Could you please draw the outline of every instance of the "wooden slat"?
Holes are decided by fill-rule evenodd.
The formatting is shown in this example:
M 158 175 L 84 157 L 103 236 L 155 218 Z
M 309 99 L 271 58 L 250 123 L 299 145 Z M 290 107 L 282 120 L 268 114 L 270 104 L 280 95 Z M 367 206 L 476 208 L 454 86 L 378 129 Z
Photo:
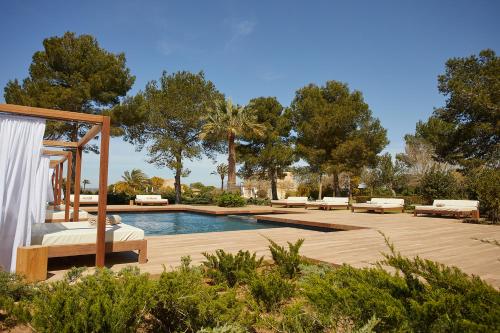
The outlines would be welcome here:
M 44 140 L 43 143 L 44 146 L 49 147 L 59 147 L 74 148 L 78 147 L 78 142 L 68 142 L 64 141 L 48 140 Z
M 74 221 L 79 221 L 79 214 L 80 198 L 81 176 L 82 153 L 83 149 L 82 147 L 78 147 L 76 151 L 75 171 L 74 190 L 74 201 L 73 205 L 74 217 Z
M 52 150 L 44 149 L 42 152 L 43 155 L 54 156 L 66 156 L 70 153 L 68 151 Z
M 100 157 L 99 180 L 99 198 L 98 209 L 97 238 L 96 242 L 97 246 L 96 253 L 96 267 L 103 267 L 105 263 L 105 237 L 107 198 L 108 165 L 109 157 L 110 124 L 110 117 L 105 117 L 102 125 L 101 134 Z
M 94 125 L 78 142 L 78 146 L 81 147 L 88 143 L 91 140 L 101 131 L 101 126 L 99 125 Z
M 71 190 L 72 170 L 72 154 L 70 151 L 67 157 L 67 172 L 66 183 L 65 204 L 65 219 L 66 221 L 70 221 L 70 215 L 69 211 L 70 207 L 70 196 Z
M 48 258 L 82 255 L 88 254 L 92 254 L 96 253 L 96 243 L 85 243 L 83 244 L 59 245 L 54 245 L 48 246 Z M 106 242 L 104 248 L 106 253 L 114 252 L 118 252 L 136 250 L 140 250 L 144 249 L 147 245 L 147 240 L 131 240 L 133 241 L 128 241 Z
M 10 104 L 0 104 L 0 112 L 5 112 L 27 116 L 36 117 L 54 120 L 71 121 L 78 121 L 82 122 L 99 124 L 103 122 L 104 116 L 83 113 L 64 111 L 42 108 L 33 107 L 16 105 Z

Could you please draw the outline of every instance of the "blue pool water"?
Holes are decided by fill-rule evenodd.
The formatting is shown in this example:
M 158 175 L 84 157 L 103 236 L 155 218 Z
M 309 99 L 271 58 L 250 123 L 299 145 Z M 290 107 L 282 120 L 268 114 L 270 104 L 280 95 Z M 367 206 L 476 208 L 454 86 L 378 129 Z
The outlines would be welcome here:
M 201 233 L 223 231 L 248 230 L 257 229 L 276 228 L 281 226 L 271 224 L 258 222 L 250 216 L 239 216 L 235 215 L 223 216 L 219 216 L 180 212 L 170 212 L 168 213 L 120 213 L 123 222 L 144 230 L 146 235 L 169 235 L 178 234 Z

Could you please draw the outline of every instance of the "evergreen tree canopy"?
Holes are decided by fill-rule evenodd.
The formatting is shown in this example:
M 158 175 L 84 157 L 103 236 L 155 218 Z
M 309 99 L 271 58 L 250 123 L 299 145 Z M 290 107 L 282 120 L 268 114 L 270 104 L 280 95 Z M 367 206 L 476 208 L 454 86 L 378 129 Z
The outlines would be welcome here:
M 238 148 L 238 152 L 244 164 L 242 171 L 248 176 L 256 175 L 262 178 L 270 180 L 271 184 L 273 199 L 277 199 L 277 179 L 283 177 L 283 171 L 295 161 L 294 151 L 290 134 L 292 127 L 290 110 L 286 109 L 273 97 L 259 97 L 251 100 L 247 107 L 256 117 L 256 121 L 264 127 L 262 135 L 256 135 L 249 133 L 244 137 Z
M 464 58 L 452 58 L 446 62 L 446 72 L 438 77 L 438 90 L 447 98 L 445 106 L 435 110 L 427 122 L 418 122 L 416 129 L 416 135 L 425 139 L 433 145 L 439 159 L 455 164 L 470 165 L 486 164 L 500 166 L 500 60 L 493 50 L 482 50 L 478 56 L 474 55 Z
M 357 91 L 350 92 L 347 84 L 335 81 L 329 81 L 322 87 L 312 84 L 298 90 L 291 106 L 294 128 L 297 138 L 297 153 L 313 168 L 325 173 L 330 173 L 337 175 L 343 171 L 351 171 L 358 172 L 363 166 L 374 165 L 377 161 L 377 155 L 388 143 L 385 130 L 381 125 L 379 120 L 373 117 L 368 105 L 365 103 L 361 92 Z M 338 181 L 335 185 L 338 194 Z
M 126 59 L 123 53 L 115 54 L 101 48 L 95 38 L 90 35 L 83 35 L 77 36 L 71 32 L 67 32 L 61 37 L 50 37 L 43 41 L 43 50 L 34 53 L 29 70 L 29 76 L 20 83 L 17 79 L 8 82 L 4 89 L 6 102 L 12 104 L 40 107 L 92 114 L 101 114 L 103 110 L 119 103 L 119 98 L 126 95 L 134 83 L 135 77 L 130 74 L 130 70 L 126 66 Z M 68 139 L 76 142 L 84 133 L 86 126 L 51 121 L 47 124 L 46 137 L 50 139 Z

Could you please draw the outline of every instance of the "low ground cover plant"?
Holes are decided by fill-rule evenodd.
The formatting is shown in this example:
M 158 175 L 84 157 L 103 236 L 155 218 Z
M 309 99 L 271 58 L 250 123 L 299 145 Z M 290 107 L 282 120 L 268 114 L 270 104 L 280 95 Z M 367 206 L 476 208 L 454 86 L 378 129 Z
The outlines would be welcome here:
M 73 271 L 62 281 L 29 285 L 13 274 L 0 273 L 0 328 L 7 329 L 24 322 L 38 332 L 204 332 L 211 333 L 279 332 L 498 332 L 500 325 L 500 292 L 477 277 L 471 277 L 457 269 L 419 258 L 407 258 L 399 254 L 387 240 L 389 248 L 384 260 L 371 268 L 358 269 L 347 265 L 336 267 L 313 263 L 303 258 L 291 274 L 285 274 L 283 262 L 264 263 L 254 254 L 242 251 L 236 255 L 218 251 L 214 254 L 206 254 L 207 262 L 199 266 L 191 266 L 189 258 L 183 258 L 180 268 L 164 272 L 156 279 L 129 268 L 117 273 L 104 269 L 86 275 L 80 270 Z M 270 242 L 270 249 L 280 248 L 281 258 L 295 258 L 302 242 L 285 247 Z

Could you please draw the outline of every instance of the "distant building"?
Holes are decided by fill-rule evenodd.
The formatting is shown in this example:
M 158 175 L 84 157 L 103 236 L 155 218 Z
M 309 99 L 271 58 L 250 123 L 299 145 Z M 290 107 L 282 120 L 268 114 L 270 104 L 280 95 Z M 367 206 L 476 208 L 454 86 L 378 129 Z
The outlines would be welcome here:
M 258 195 L 266 194 L 267 198 L 272 198 L 272 194 L 270 181 L 256 178 L 252 178 L 250 179 L 245 179 L 241 187 L 241 192 L 243 197 L 248 198 L 255 198 L 260 196 Z M 277 184 L 277 189 L 278 199 L 282 199 L 285 198 L 287 193 L 294 192 L 297 190 L 297 184 L 295 181 L 291 172 L 285 172 L 283 179 L 278 179 Z

